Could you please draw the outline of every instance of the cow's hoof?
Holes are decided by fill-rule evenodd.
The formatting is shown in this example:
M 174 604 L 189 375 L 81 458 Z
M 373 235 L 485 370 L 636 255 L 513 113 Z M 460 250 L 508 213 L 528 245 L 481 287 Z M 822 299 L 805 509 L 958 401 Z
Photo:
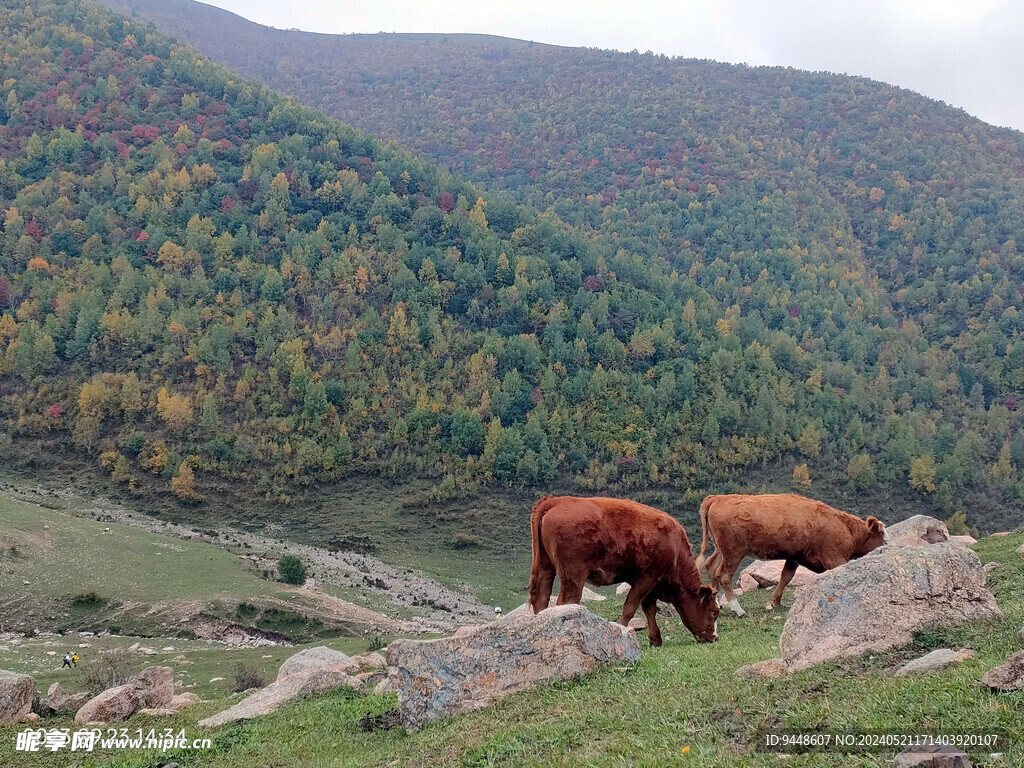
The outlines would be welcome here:
M 734 600 L 729 601 L 729 606 L 738 618 L 746 615 L 745 612 L 739 604 L 737 600 L 733 599 Z
M 653 647 L 661 647 L 662 645 L 662 641 L 661 637 L 656 639 L 650 639 L 650 646 Z

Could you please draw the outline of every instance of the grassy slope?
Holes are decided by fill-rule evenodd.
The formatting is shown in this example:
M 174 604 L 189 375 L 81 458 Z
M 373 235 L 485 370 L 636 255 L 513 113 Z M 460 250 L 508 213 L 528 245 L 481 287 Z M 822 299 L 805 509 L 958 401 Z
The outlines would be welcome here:
M 243 567 L 240 558 L 213 544 L 185 541 L 113 522 L 108 523 L 74 517 L 66 513 L 0 497 L 0 542 L 6 546 L 0 564 L 0 577 L 20 587 L 23 580 L 30 582 L 25 591 L 47 598 L 66 598 L 92 590 L 105 599 L 153 602 L 183 597 L 206 600 L 228 596 L 243 599 L 276 591 L 274 586 Z M 10 543 L 21 544 L 21 556 L 10 556 Z
M 263 579 L 249 562 L 211 542 L 189 541 L 116 522 L 101 522 L 72 514 L 96 510 L 85 499 L 72 500 L 65 512 L 0 496 L 0 629 L 26 632 L 52 630 L 64 631 L 110 629 L 116 633 L 150 636 L 170 634 L 183 627 L 184 617 L 199 611 L 247 625 L 250 616 L 235 614 L 239 605 L 251 601 L 260 604 L 263 598 L 279 599 L 296 610 L 264 613 L 255 626 L 303 641 L 338 632 L 301 618 L 312 606 L 295 588 Z M 376 603 L 360 590 L 324 585 L 323 593 L 363 603 Z M 73 598 L 94 592 L 100 601 L 80 602 Z M 392 613 L 395 604 L 371 606 Z M 161 609 L 155 613 L 149 611 L 154 604 Z
M 171 637 L 142 638 L 126 636 L 109 636 L 99 637 L 65 635 L 57 637 L 43 636 L 27 639 L 18 647 L 0 642 L 0 669 L 33 675 L 39 692 L 44 693 L 53 682 L 59 681 L 69 691 L 88 690 L 85 672 L 96 660 L 101 652 L 130 646 L 138 642 L 157 651 L 156 655 L 126 654 L 132 673 L 149 666 L 169 666 L 174 668 L 175 679 L 183 682 L 183 690 L 191 690 L 205 698 L 220 700 L 230 695 L 235 664 L 242 663 L 260 670 L 268 680 L 273 678 L 282 662 L 306 646 L 253 648 L 229 646 L 212 642 Z M 368 648 L 364 638 L 345 637 L 319 643 L 352 654 L 364 653 Z M 71 670 L 61 669 L 62 657 L 69 650 L 76 651 L 80 657 L 79 667 Z M 185 656 L 187 663 L 173 661 L 180 656 Z
M 989 578 L 1006 618 L 1000 621 L 921 633 L 912 646 L 807 670 L 784 680 L 740 681 L 731 674 L 737 666 L 777 655 L 782 620 L 764 611 L 765 591 L 740 598 L 751 615 L 741 620 L 723 616 L 719 643 L 698 646 L 675 620 L 667 622 L 665 647 L 646 650 L 639 665 L 632 671 L 606 670 L 578 682 L 559 684 L 515 695 L 491 708 L 429 727 L 411 737 L 398 730 L 363 733 L 357 723 L 365 713 L 379 713 L 395 705 L 393 696 L 359 696 L 340 691 L 293 704 L 268 717 L 215 730 L 210 752 L 168 755 L 183 766 L 330 766 L 417 765 L 468 766 L 631 765 L 772 766 L 780 763 L 774 756 L 752 751 L 748 744 L 759 729 L 847 728 L 922 731 L 1006 731 L 1013 743 L 1002 765 L 1020 765 L 1024 759 L 1024 692 L 997 695 L 980 685 L 977 678 L 1021 646 L 1020 628 L 1024 618 L 1024 561 L 1015 551 L 1024 541 L 1024 534 L 983 540 L 975 546 L 982 560 L 1002 563 Z M 892 678 L 893 666 L 940 646 L 975 648 L 976 658 L 930 677 Z M 787 766 L 891 766 L 892 752 L 873 755 L 818 754 L 792 757 Z M 194 722 L 226 705 L 227 701 L 205 703 L 159 724 L 200 736 Z M 153 764 L 155 755 L 125 752 L 110 764 L 134 768 Z M 12 758 L 11 766 L 41 765 L 43 758 L 22 756 Z M 10 745 L 17 728 L 0 728 L 0 745 Z M 619 603 L 610 600 L 597 608 L 612 617 Z M 46 756 L 45 765 L 70 765 L 69 759 Z M 981 757 L 974 765 L 994 764 Z
M 368 538 L 376 548 L 370 553 L 392 565 L 421 570 L 441 582 L 457 588 L 466 588 L 487 604 L 501 605 L 507 610 L 519 604 L 527 585 L 530 563 L 529 513 L 539 491 L 516 489 L 494 489 L 473 498 L 408 507 L 402 503 L 428 489 L 429 483 L 417 480 L 386 482 L 371 476 L 354 476 L 328 486 L 295 490 L 287 507 L 252 494 L 251 490 L 226 485 L 203 489 L 204 502 L 183 507 L 173 496 L 148 489 L 133 497 L 95 472 L 93 465 L 65 464 L 25 473 L 0 468 L 0 479 L 16 486 L 64 489 L 70 484 L 82 493 L 81 499 L 67 501 L 67 511 L 78 515 L 98 508 L 94 496 L 108 496 L 157 518 L 202 529 L 228 526 L 324 547 L 334 538 Z M 453 543 L 462 532 L 479 538 L 481 546 L 459 549 Z M 360 596 L 336 589 L 338 597 L 360 602 Z

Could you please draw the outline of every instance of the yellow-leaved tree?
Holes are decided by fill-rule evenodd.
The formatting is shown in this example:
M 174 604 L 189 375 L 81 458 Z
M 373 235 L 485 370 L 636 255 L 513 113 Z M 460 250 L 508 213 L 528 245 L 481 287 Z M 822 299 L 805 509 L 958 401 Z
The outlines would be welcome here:
M 808 491 L 811 487 L 811 479 L 807 464 L 798 465 L 793 469 L 792 480 L 794 487 L 802 492 Z
M 195 482 L 194 473 L 188 463 L 188 460 L 184 460 L 179 467 L 178 475 L 171 480 L 171 487 L 176 496 L 183 500 L 199 500 L 201 497 L 195 492 Z

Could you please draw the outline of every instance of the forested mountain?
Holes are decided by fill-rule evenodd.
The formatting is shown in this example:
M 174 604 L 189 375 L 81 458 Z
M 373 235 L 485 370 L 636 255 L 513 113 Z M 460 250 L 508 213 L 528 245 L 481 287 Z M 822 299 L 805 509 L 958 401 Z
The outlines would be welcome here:
M 281 493 L 289 483 L 329 482 L 348 472 L 431 475 L 439 497 L 457 494 L 479 482 L 541 486 L 560 476 L 590 490 L 673 486 L 700 491 L 770 460 L 788 468 L 796 487 L 841 474 L 854 488 L 911 487 L 951 512 L 969 489 L 1002 501 L 1023 495 L 1024 435 L 1018 404 L 1024 386 L 1021 305 L 1022 137 L 905 91 L 853 78 L 537 45 L 486 37 L 320 36 L 266 30 L 210 8 L 201 29 L 170 28 L 238 68 L 418 153 L 419 159 L 254 85 L 144 26 L 89 4 L 1 0 L 0 119 L 0 402 L 6 455 L 76 446 L 129 486 L 153 474 L 186 500 L 216 475 Z M 430 157 L 491 191 L 484 193 L 433 165 Z M 162 3 L 162 25 L 180 7 Z

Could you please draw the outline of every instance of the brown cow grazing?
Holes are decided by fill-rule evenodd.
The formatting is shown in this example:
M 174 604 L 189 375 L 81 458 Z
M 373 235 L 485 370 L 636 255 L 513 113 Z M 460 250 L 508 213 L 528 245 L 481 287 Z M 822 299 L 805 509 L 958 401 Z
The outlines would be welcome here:
M 720 610 L 713 590 L 701 581 L 685 531 L 677 521 L 662 511 L 630 501 L 610 498 L 549 497 L 534 504 L 531 520 L 533 558 L 528 599 L 532 612 L 536 614 L 548 606 L 555 575 L 561 583 L 557 604 L 579 603 L 585 582 L 603 586 L 624 581 L 631 585 L 619 620 L 626 626 L 641 605 L 647 618 L 650 644 L 659 647 L 662 641 L 656 621 L 658 599 L 674 606 L 685 625 L 700 642 L 717 641 L 717 618 Z
M 761 495 L 732 495 L 707 496 L 700 509 L 702 528 L 702 546 L 696 565 L 698 569 L 704 564 L 709 534 L 715 545 L 715 552 L 705 561 L 712 585 L 718 588 L 720 602 L 727 603 L 738 616 L 744 615 L 732 588 L 735 571 L 745 556 L 751 555 L 764 560 L 782 559 L 786 561 L 777 586 L 767 609 L 772 610 L 780 604 L 784 590 L 801 565 L 818 574 L 864 555 L 885 543 L 885 526 L 873 516 L 865 520 L 817 501 L 793 494 Z

